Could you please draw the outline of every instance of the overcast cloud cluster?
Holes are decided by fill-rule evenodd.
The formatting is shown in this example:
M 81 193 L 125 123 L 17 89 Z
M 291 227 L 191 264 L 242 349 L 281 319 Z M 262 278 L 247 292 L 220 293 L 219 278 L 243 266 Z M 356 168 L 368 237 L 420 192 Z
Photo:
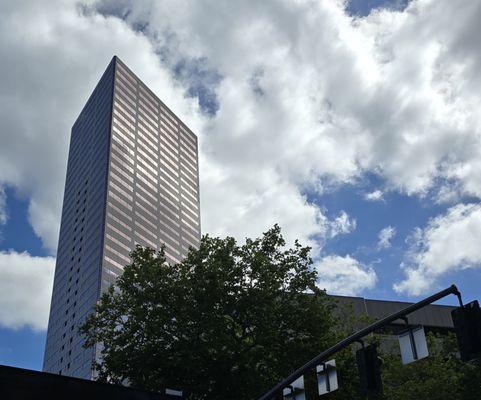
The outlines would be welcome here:
M 417 237 L 399 273 L 396 291 L 417 295 L 443 275 L 460 267 L 465 260 L 471 268 L 481 265 L 481 248 L 458 246 L 453 238 L 459 231 L 480 239 L 478 206 L 460 203 L 465 196 L 481 197 L 481 51 L 477 38 L 481 37 L 481 2 L 469 0 L 449 1 L 427 0 L 412 1 L 404 11 L 381 9 L 364 18 L 354 18 L 346 13 L 344 0 L 308 1 L 273 0 L 236 2 L 160 0 L 83 1 L 28 1 L 2 3 L 0 17 L 1 88 L 0 93 L 0 185 L 8 185 L 29 200 L 29 223 L 53 255 L 57 241 L 70 126 L 114 53 L 120 56 L 200 137 L 202 230 L 214 235 L 256 236 L 276 222 L 281 225 L 289 242 L 296 238 L 313 246 L 322 286 L 335 293 L 358 294 L 376 284 L 376 271 L 351 256 L 326 255 L 321 251 L 325 242 L 341 234 L 347 235 L 356 228 L 356 217 L 343 213 L 330 220 L 321 204 L 307 200 L 310 196 L 360 181 L 367 172 L 378 176 L 386 186 L 365 194 L 366 201 L 384 201 L 384 191 L 429 197 L 438 202 L 450 202 L 453 208 L 417 231 Z M 29 266 L 45 277 L 51 277 L 50 259 L 31 258 Z M 4 254 L 20 267 L 29 254 Z M 455 249 L 450 259 L 439 265 L 443 246 Z M 379 246 L 388 247 L 395 228 L 380 238 Z M 0 263 L 1 274 L 15 279 L 12 268 Z M 4 213 L 0 194 L 0 223 Z M 8 323 L 15 327 L 23 320 Z

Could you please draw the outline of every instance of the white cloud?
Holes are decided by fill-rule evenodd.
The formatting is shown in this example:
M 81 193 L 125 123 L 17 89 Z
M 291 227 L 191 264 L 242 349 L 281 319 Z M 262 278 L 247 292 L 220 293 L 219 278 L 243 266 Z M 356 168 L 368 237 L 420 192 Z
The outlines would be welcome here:
M 327 293 L 342 295 L 357 295 L 365 290 L 372 289 L 375 285 L 377 278 L 376 274 L 373 268 L 362 264 L 357 260 L 348 255 L 343 257 L 336 255 L 329 255 L 321 259 L 315 266 L 318 272 L 319 276 L 318 286 L 322 289 L 326 289 Z
M 374 190 L 374 191 L 367 193 L 364 194 L 364 199 L 368 201 L 382 201 L 383 199 L 383 192 L 380 190 Z
M 386 249 L 390 247 L 391 247 L 391 240 L 396 234 L 396 230 L 395 228 L 391 226 L 387 226 L 380 231 L 378 235 L 378 243 L 377 245 L 378 249 Z
M 385 10 L 354 20 L 344 12 L 345 1 L 291 2 L 276 0 L 232 2 L 183 2 L 176 0 L 110 2 L 110 7 L 117 12 L 120 5 L 128 5 L 127 24 L 116 17 L 80 12 L 75 3 L 56 0 L 45 2 L 5 2 L 0 13 L 0 118 L 2 122 L 0 156 L 0 183 L 8 184 L 30 199 L 29 218 L 34 229 L 49 249 L 56 248 L 70 126 L 114 52 L 120 56 L 200 137 L 202 229 L 205 233 L 256 236 L 275 222 L 280 222 L 289 240 L 296 237 L 312 245 L 313 239 L 328 235 L 329 227 L 320 205 L 308 202 L 306 193 L 320 192 L 324 183 L 355 183 L 367 173 L 379 174 L 385 181 L 387 189 L 421 195 L 455 186 L 459 193 L 481 196 L 480 162 L 481 158 L 481 50 L 475 38 L 481 36 L 481 5 L 470 0 L 443 3 L 435 0 L 413 0 L 403 13 Z M 215 96 L 220 107 L 213 118 L 200 113 L 195 100 L 183 97 L 197 78 L 193 73 L 177 81 L 174 70 L 185 60 L 216 72 L 222 80 L 207 87 Z M 142 33 L 131 28 L 143 25 Z M 101 2 L 106 13 L 108 2 Z
M 352 20 L 344 11 L 344 2 L 288 2 L 276 1 L 232 3 L 205 2 L 191 3 L 165 0 L 156 2 L 145 1 L 125 2 L 129 11 L 127 21 L 132 25 L 146 22 L 144 31 L 155 47 L 161 50 L 167 66 L 172 67 L 181 60 L 203 57 L 208 66 L 224 77 L 215 90 L 220 106 L 216 116 L 205 125 L 202 138 L 203 196 L 209 196 L 214 187 L 205 177 L 210 177 L 206 169 L 222 170 L 224 190 L 245 205 L 245 175 L 268 171 L 260 176 L 256 186 L 267 189 L 271 183 L 262 176 L 276 177 L 275 181 L 288 182 L 288 187 L 317 192 L 325 179 L 342 183 L 355 181 L 367 171 L 376 173 L 385 178 L 389 189 L 424 196 L 430 189 L 442 190 L 446 181 L 458 180 L 462 192 L 481 196 L 481 187 L 473 168 L 481 154 L 481 118 L 477 116 L 481 98 L 475 89 L 481 85 L 476 67 L 481 61 L 481 51 L 470 38 L 480 33 L 476 19 L 481 13 L 479 6 L 466 0 L 462 5 L 431 0 L 412 1 L 404 12 L 381 10 L 365 18 Z M 233 214 L 228 221 L 218 218 L 217 205 L 203 200 L 204 228 L 209 231 L 242 230 Z M 103 9 L 115 7 L 115 2 L 101 1 Z M 372 192 L 372 200 L 382 198 L 382 192 Z M 305 231 L 307 237 L 316 229 Z
M 328 236 L 331 238 L 342 234 L 346 234 L 350 233 L 356 229 L 357 224 L 356 219 L 350 217 L 345 211 L 341 211 L 338 216 L 333 220 L 329 222 L 329 229 Z
M 402 265 L 405 276 L 403 280 L 394 285 L 394 290 L 414 295 L 420 295 L 433 290 L 437 286 L 440 279 L 451 273 L 465 269 L 481 267 L 481 248 L 479 244 L 481 240 L 481 204 L 459 204 L 448 209 L 446 213 L 430 220 L 428 224 L 423 230 L 417 229 L 413 234 L 411 240 L 411 250 L 407 261 Z
M 2 252 L 0 254 L 0 326 L 16 329 L 28 326 L 36 330 L 45 330 L 47 327 L 52 289 L 55 260 L 53 257 L 35 257 L 25 252 L 20 254 L 14 251 Z

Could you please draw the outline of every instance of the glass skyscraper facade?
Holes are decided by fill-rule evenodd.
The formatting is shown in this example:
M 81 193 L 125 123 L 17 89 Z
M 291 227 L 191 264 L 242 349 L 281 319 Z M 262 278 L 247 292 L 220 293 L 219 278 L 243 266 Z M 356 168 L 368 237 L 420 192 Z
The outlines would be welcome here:
M 129 253 L 137 244 L 158 249 L 165 243 L 167 260 L 176 264 L 186 255 L 190 246 L 198 247 L 200 239 L 200 218 L 197 137 L 171 110 L 116 57 L 114 57 L 72 128 L 52 299 L 43 367 L 44 371 L 89 379 L 93 378 L 92 363 L 96 356 L 97 348 L 83 349 L 83 338 L 78 333 L 78 329 L 103 293 L 122 272 L 123 267 L 130 262 Z

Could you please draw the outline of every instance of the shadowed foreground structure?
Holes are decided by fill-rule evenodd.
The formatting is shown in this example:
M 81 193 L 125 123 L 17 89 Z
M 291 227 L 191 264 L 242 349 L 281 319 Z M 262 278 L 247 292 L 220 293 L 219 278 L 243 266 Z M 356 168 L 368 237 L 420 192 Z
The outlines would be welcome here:
M 41 372 L 5 366 L 0 366 L 0 398 L 3 400 L 57 399 L 82 400 L 103 400 L 107 399 L 124 400 L 178 400 L 182 397 L 161 394 L 115 385 Z

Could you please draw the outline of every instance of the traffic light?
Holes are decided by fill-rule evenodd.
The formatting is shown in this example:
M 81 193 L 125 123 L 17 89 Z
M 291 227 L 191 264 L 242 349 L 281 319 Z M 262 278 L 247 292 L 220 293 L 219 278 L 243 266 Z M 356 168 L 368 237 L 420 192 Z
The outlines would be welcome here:
M 361 390 L 362 394 L 366 395 L 372 393 L 382 393 L 381 366 L 381 361 L 378 356 L 377 347 L 375 344 L 371 344 L 360 349 L 356 352 L 356 356 L 360 380 Z
M 306 400 L 305 387 L 304 376 L 301 376 L 293 382 L 287 387 L 286 386 L 283 390 L 283 398 L 286 400 Z
M 478 301 L 474 301 L 456 309 L 451 313 L 458 341 L 461 359 L 464 361 L 469 361 L 481 357 L 481 311 Z
M 403 364 L 408 364 L 424 358 L 428 357 L 429 353 L 426 339 L 423 326 L 412 327 L 410 326 L 407 331 L 401 333 L 398 337 L 399 342 L 402 361 Z
M 338 390 L 339 387 L 338 382 L 336 364 L 335 359 L 324 362 L 316 367 L 317 379 L 317 386 L 318 396 L 330 393 L 333 391 Z

